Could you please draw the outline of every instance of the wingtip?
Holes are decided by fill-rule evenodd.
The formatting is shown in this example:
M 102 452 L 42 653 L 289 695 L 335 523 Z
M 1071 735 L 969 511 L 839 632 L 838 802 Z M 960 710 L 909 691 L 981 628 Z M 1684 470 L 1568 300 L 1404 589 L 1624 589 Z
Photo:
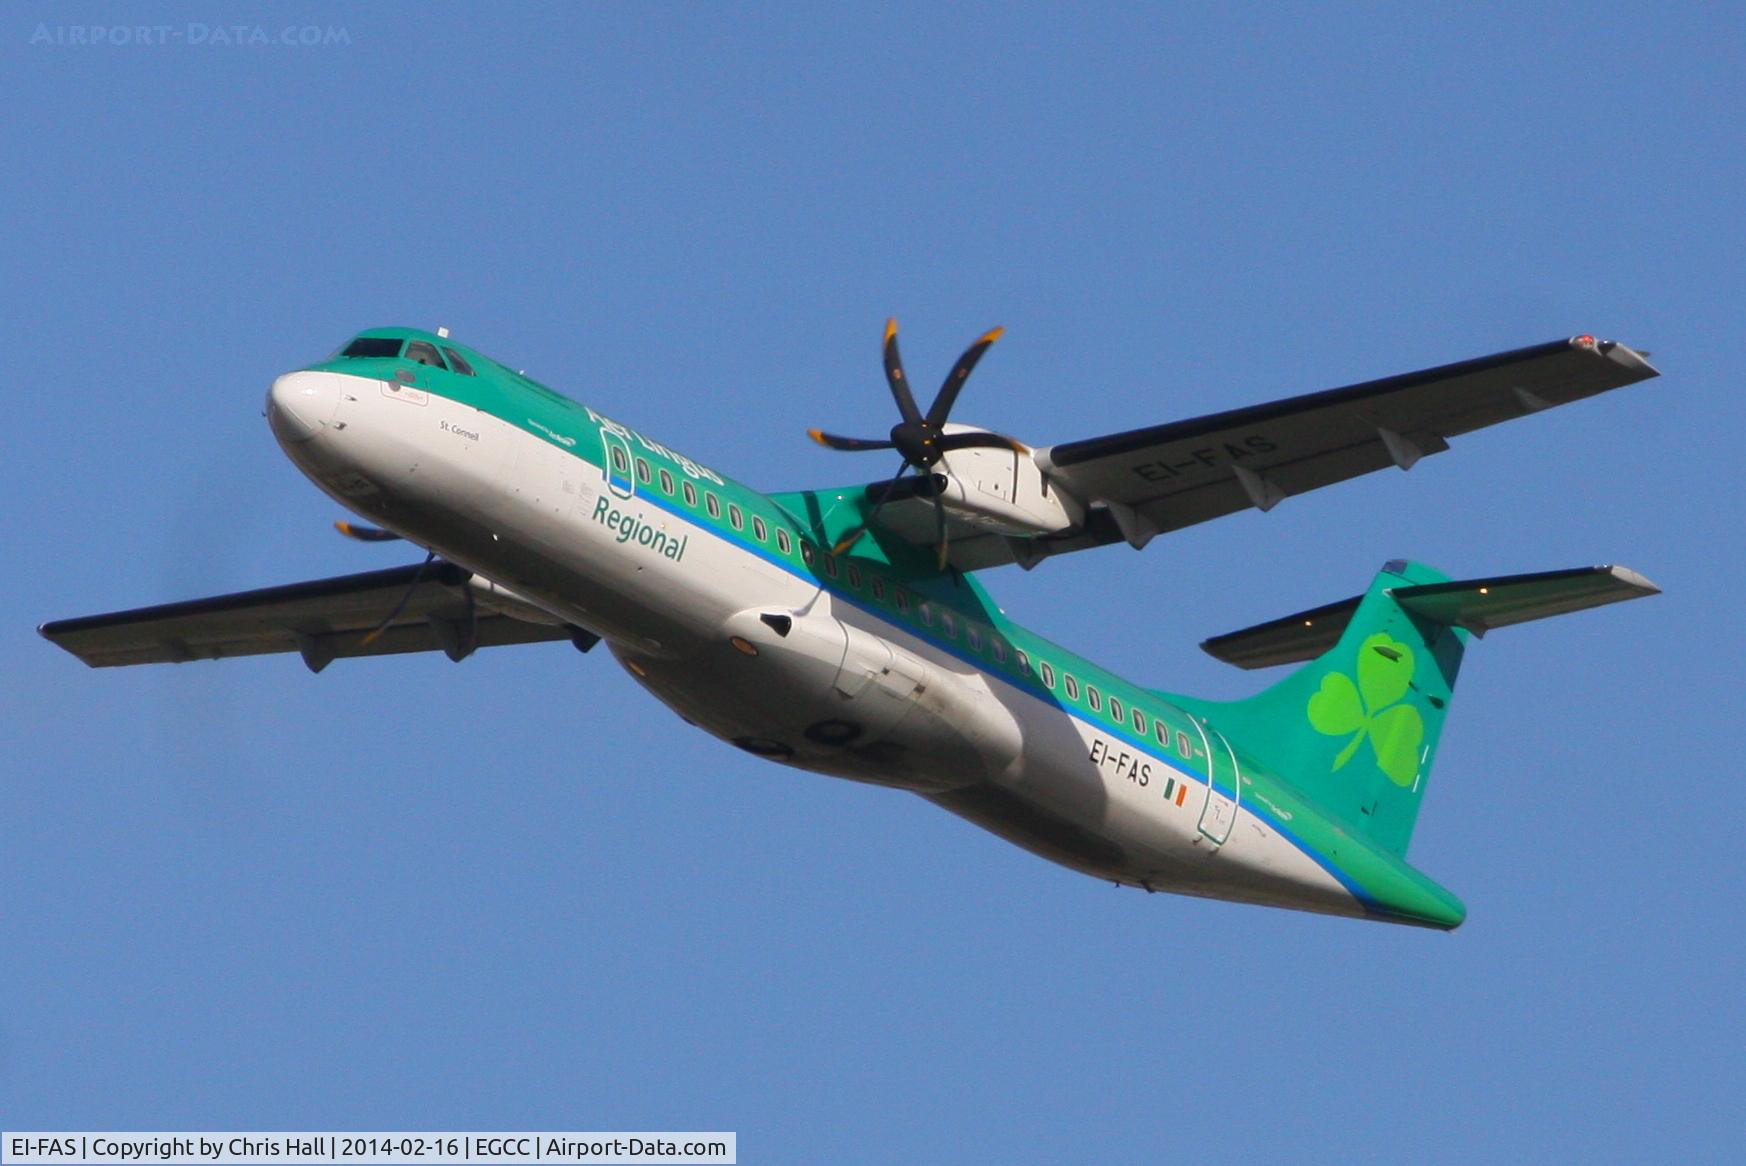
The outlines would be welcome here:
M 1612 576 L 1627 585 L 1640 591 L 1644 596 L 1661 594 L 1662 590 L 1658 585 L 1640 573 L 1630 568 L 1618 565 L 1613 565 L 1607 569 Z

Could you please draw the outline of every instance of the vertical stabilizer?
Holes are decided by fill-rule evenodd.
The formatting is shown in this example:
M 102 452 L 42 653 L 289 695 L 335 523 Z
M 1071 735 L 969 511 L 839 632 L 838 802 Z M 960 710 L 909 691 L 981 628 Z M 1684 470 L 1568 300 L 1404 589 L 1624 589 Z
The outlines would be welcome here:
M 1392 853 L 1404 855 L 1418 814 L 1469 631 L 1408 611 L 1392 591 L 1448 581 L 1447 575 L 1415 562 L 1392 561 L 1383 568 L 1362 598 L 1313 613 L 1350 618 L 1334 646 L 1279 683 L 1252 698 L 1230 703 L 1171 697 L 1192 712 L 1203 715 L 1268 768 Z
M 1497 628 L 1655 594 L 1660 590 L 1642 575 L 1621 566 L 1602 566 L 1457 581 L 1421 564 L 1396 560 L 1385 565 L 1364 595 L 1207 640 L 1202 647 L 1218 658 L 1248 669 L 1309 660 L 1303 668 L 1251 699 L 1230 703 L 1171 696 L 1181 707 L 1209 719 L 1247 754 L 1391 853 L 1403 856 L 1416 820 L 1467 639 Z

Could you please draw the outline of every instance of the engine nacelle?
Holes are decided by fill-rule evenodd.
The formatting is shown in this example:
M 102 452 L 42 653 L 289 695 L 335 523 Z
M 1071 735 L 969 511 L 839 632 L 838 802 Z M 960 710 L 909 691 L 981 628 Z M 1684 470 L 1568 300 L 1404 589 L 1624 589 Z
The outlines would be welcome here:
M 561 627 L 566 626 L 567 621 L 537 605 L 532 601 L 507 587 L 474 572 L 466 583 L 480 607 L 524 622 Z
M 952 517 L 1006 535 L 1025 537 L 1058 533 L 1081 527 L 1085 518 L 1085 505 L 1050 483 L 1033 460 L 1029 452 L 998 448 L 973 448 L 946 453 L 936 470 L 942 471 L 948 482 L 941 500 Z M 946 424 L 944 433 L 989 432 L 973 426 Z

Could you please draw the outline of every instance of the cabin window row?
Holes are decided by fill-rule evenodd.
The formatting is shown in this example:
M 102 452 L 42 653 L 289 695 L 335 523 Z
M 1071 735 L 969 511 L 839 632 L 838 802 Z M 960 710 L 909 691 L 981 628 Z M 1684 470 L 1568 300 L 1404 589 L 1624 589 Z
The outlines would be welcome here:
M 691 480 L 677 481 L 671 471 L 663 467 L 653 471 L 657 477 L 661 491 L 669 497 L 680 496 L 688 507 L 695 509 L 701 504 L 710 518 L 718 521 L 723 517 L 724 507 L 721 498 L 711 490 L 700 491 Z M 747 527 L 747 514 L 738 503 L 727 502 L 725 509 L 728 521 L 734 530 L 743 532 Z M 771 528 L 764 518 L 753 513 L 750 517 L 750 526 L 755 539 L 762 544 L 769 544 Z M 779 527 L 775 531 L 775 541 L 782 554 L 793 554 L 793 540 L 787 531 Z M 646 459 L 639 457 L 635 459 L 637 479 L 643 483 L 651 483 L 651 465 Z M 612 466 L 621 474 L 628 473 L 627 457 L 621 449 L 614 447 L 611 451 Z

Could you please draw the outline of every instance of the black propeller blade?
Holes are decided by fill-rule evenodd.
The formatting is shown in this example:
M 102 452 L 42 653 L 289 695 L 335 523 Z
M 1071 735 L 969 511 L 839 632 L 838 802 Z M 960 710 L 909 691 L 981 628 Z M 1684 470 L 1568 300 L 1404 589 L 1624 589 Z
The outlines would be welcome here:
M 359 643 L 363 646 L 368 646 L 381 636 L 394 622 L 404 610 L 430 567 L 437 559 L 436 551 L 429 551 L 426 558 L 415 573 L 409 585 L 395 606 L 374 629 L 365 635 Z
M 814 429 L 807 431 L 816 442 L 830 449 L 847 452 L 894 449 L 902 454 L 904 462 L 865 520 L 838 541 L 833 553 L 843 553 L 859 539 L 892 495 L 897 479 L 912 467 L 919 474 L 929 474 L 947 452 L 975 448 L 1001 448 L 1023 453 L 1026 447 L 1009 437 L 985 432 L 945 434 L 943 430 L 965 382 L 989 347 L 1004 334 L 998 327 L 978 338 L 958 359 L 925 414 L 918 408 L 902 365 L 897 340 L 897 323 L 894 317 L 887 322 L 883 345 L 883 361 L 887 382 L 901 418 L 885 440 L 845 437 Z M 944 570 L 947 559 L 946 519 L 941 490 L 935 489 L 934 495 L 939 546 L 939 569 Z

